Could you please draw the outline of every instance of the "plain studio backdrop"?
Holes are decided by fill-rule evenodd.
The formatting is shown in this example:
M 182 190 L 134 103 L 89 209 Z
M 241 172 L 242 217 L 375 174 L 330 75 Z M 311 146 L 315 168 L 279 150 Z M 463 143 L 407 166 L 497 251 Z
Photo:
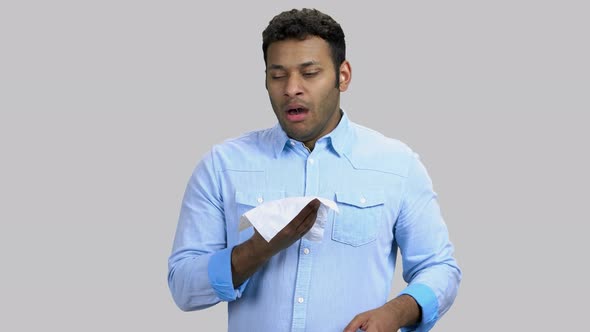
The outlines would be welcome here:
M 434 183 L 464 277 L 456 303 L 433 331 L 583 331 L 589 291 L 586 267 L 589 187 L 588 124 L 590 82 L 589 7 L 585 1 L 413 1 L 344 3 L 340 1 L 262 1 L 256 2 L 120 1 L 3 1 L 0 5 L 0 256 L 3 268 L 0 277 L 0 331 L 225 331 L 227 304 L 221 303 L 204 311 L 183 313 L 174 305 L 167 287 L 167 265 L 184 188 L 196 163 L 212 145 L 248 131 L 274 126 L 275 120 L 265 88 L 260 34 L 274 15 L 291 8 L 315 7 L 333 16 L 344 28 L 353 75 L 351 87 L 342 97 L 342 105 L 352 120 L 405 142 L 421 155 Z M 399 264 L 392 295 L 404 287 Z

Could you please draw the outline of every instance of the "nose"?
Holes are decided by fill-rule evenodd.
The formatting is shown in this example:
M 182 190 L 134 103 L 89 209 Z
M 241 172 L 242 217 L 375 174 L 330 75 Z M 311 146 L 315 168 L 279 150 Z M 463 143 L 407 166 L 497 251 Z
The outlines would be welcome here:
M 288 97 L 293 97 L 298 96 L 303 94 L 303 90 L 301 77 L 298 76 L 300 75 L 290 75 L 287 80 L 286 82 L 284 94 Z

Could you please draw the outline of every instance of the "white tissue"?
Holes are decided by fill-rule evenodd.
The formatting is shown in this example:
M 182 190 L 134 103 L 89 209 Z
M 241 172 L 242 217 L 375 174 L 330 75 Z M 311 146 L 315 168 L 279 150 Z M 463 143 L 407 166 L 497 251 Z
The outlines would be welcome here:
M 309 232 L 304 235 L 305 239 L 318 242 L 323 239 L 325 223 L 326 223 L 329 209 L 334 210 L 337 214 L 339 211 L 337 205 L 334 201 L 328 199 L 317 197 L 290 197 L 282 199 L 266 202 L 254 208 L 243 214 L 240 218 L 239 227 L 239 232 L 252 225 L 255 228 L 267 242 L 268 242 L 293 219 L 311 201 L 316 198 L 320 201 L 321 204 L 318 210 L 316 220 Z

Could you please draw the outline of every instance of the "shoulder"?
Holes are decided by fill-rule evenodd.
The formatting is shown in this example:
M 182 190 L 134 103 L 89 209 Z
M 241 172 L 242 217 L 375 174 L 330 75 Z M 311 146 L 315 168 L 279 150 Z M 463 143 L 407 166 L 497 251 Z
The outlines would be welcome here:
M 227 139 L 213 146 L 213 150 L 219 152 L 231 152 L 233 153 L 246 150 L 250 151 L 253 150 L 261 150 L 258 152 L 263 153 L 270 149 L 270 143 L 276 139 L 276 128 L 274 127 L 247 132 L 239 136 Z
M 377 131 L 355 123 L 350 123 L 354 133 L 354 140 L 350 152 L 347 156 L 355 168 L 363 169 L 367 169 L 396 174 L 400 176 L 407 176 L 410 165 L 418 156 L 407 144 L 397 139 L 388 137 Z
M 239 136 L 227 139 L 215 145 L 211 149 L 210 154 L 216 164 L 221 168 L 233 168 L 256 164 L 260 161 L 265 160 L 267 156 L 272 156 L 273 128 L 268 128 L 245 133 Z
M 390 153 L 411 154 L 414 153 L 407 144 L 397 139 L 388 137 L 377 131 L 367 127 L 352 122 L 351 124 L 357 136 L 357 143 L 364 148 L 372 149 Z

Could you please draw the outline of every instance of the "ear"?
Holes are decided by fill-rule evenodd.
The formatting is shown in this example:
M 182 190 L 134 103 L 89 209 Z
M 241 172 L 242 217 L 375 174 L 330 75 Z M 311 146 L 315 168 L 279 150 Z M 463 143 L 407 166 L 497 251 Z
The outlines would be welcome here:
M 344 60 L 340 66 L 339 71 L 339 88 L 340 92 L 343 92 L 347 90 L 349 85 L 351 81 L 352 75 L 351 67 L 350 63 L 346 60 Z

